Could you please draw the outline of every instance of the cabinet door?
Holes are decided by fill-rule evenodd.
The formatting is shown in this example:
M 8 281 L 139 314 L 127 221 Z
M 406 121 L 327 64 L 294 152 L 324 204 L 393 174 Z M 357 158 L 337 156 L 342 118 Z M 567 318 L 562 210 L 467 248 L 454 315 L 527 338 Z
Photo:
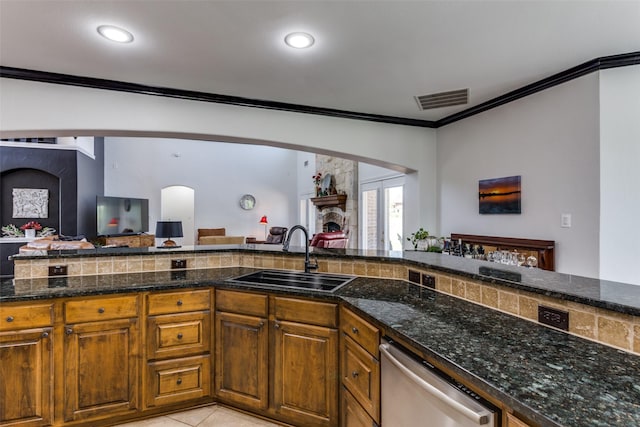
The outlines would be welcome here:
M 39 329 L 4 333 L 0 334 L 0 426 L 16 425 L 32 427 L 50 425 L 53 417 L 53 386 L 52 369 L 53 357 L 50 328 Z
M 64 375 L 65 393 L 64 412 L 65 422 L 134 412 L 137 407 L 138 381 L 139 375 L 137 361 L 139 354 L 138 348 L 139 344 L 137 319 L 122 319 L 65 326 L 64 361 Z
M 373 427 L 378 426 L 369 415 L 360 405 L 357 400 L 353 397 L 349 391 L 343 388 L 342 391 L 342 398 L 341 427 Z
M 274 324 L 275 335 L 274 340 L 274 409 L 279 416 L 296 425 L 313 426 L 338 426 L 338 352 L 337 329 L 276 320 Z
M 265 318 L 222 312 L 216 312 L 216 329 L 215 352 L 216 356 L 215 371 L 215 386 L 216 394 L 220 400 L 245 406 L 252 409 L 263 410 L 268 407 L 268 331 Z

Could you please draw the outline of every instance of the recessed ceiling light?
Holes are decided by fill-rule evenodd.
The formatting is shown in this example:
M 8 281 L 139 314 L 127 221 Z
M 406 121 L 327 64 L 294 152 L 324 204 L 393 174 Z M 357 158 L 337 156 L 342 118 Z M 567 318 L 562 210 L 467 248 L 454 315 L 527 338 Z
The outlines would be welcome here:
M 102 25 L 97 28 L 98 33 L 109 40 L 121 43 L 128 43 L 132 42 L 134 38 L 131 33 L 123 29 L 110 25 Z
M 313 45 L 315 40 L 310 34 L 301 32 L 289 33 L 285 38 L 285 43 L 291 47 L 300 49 L 307 48 Z

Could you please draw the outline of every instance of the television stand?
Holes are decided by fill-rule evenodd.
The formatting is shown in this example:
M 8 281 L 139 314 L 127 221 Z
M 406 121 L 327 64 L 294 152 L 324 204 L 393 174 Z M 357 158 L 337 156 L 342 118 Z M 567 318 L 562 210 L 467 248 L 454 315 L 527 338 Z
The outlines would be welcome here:
M 138 247 L 150 247 L 155 246 L 155 236 L 151 234 L 130 234 L 132 235 L 116 236 L 101 236 L 96 239 L 97 243 L 102 246 L 113 245 L 119 246 Z

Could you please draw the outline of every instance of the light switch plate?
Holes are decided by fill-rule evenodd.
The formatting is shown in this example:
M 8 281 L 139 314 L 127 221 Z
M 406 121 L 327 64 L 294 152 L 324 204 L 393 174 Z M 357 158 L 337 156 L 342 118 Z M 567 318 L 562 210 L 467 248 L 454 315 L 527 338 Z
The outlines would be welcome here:
M 571 214 L 567 213 L 563 213 L 562 215 L 561 213 L 561 227 L 566 228 L 571 228 L 572 218 Z

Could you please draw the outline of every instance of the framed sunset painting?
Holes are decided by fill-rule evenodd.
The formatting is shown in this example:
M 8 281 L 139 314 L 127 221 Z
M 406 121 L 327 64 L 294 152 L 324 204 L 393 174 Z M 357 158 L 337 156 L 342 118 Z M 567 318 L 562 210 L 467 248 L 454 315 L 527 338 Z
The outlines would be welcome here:
M 521 176 L 512 176 L 508 177 L 480 180 L 479 183 L 479 214 L 521 214 Z

